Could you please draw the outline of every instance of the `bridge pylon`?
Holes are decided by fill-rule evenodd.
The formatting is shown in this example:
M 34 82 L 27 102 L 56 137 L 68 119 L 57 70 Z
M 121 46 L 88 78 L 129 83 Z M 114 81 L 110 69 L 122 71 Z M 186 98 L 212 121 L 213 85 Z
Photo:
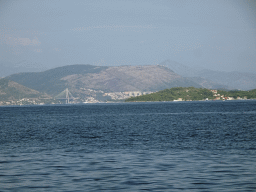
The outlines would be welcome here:
M 66 102 L 67 105 L 70 101 L 71 100 L 75 99 L 74 98 L 71 93 L 68 89 L 67 87 L 66 89 L 56 96 L 55 99 L 61 100 L 65 100 Z

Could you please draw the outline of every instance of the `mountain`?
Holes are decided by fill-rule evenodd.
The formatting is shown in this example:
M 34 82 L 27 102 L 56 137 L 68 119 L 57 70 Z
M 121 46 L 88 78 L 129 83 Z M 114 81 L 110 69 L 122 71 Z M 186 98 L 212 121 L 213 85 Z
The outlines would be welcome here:
M 13 81 L 3 78 L 1 78 L 0 81 L 0 101 L 7 101 L 16 100 L 24 98 L 37 98 L 43 95 L 37 91 L 24 86 L 17 83 Z
M 41 72 L 20 73 L 8 76 L 6 78 L 19 83 L 32 89 L 34 89 L 40 92 L 44 92 L 51 95 L 55 95 L 59 93 L 69 86 L 67 81 L 62 79 L 62 78 L 67 77 L 73 75 L 86 75 L 95 73 L 96 74 L 102 70 L 103 70 L 109 67 L 100 67 L 89 65 L 69 65 L 71 66 L 60 67 Z
M 12 75 L 7 77 L 8 79 L 16 82 L 35 90 L 55 96 L 66 88 L 70 90 L 75 97 L 84 97 L 84 95 L 90 95 L 93 91 L 98 93 L 135 91 L 157 91 L 168 88 L 180 86 L 187 86 L 202 87 L 194 82 L 175 73 L 166 67 L 158 65 L 146 66 L 127 66 L 111 67 L 87 65 L 71 65 L 69 66 L 60 67 L 42 72 L 30 73 L 21 73 Z
M 17 82 L 16 89 L 19 84 L 20 90 L 24 89 L 23 93 L 19 92 L 20 93 L 13 92 L 15 96 L 24 97 L 23 94 L 34 93 L 30 97 L 38 96 L 43 93 L 49 97 L 55 97 L 60 93 L 67 88 L 71 92 L 75 102 L 104 101 L 109 100 L 124 99 L 132 95 L 140 95 L 144 92 L 154 92 L 175 87 L 189 87 L 213 89 L 223 90 L 234 89 L 248 90 L 256 87 L 256 75 L 236 72 L 231 73 L 214 71 L 202 69 L 192 69 L 176 62 L 165 61 L 165 66 L 161 65 L 135 66 L 104 66 L 82 65 L 71 65 L 52 69 L 41 72 L 31 72 L 14 74 L 5 78 L 5 81 L 9 80 L 14 83 L 8 83 L 8 86 Z M 1 88 L 2 95 L 10 95 L 9 92 L 5 94 Z M 188 75 L 185 77 L 179 74 Z M 174 70 L 170 69 L 172 66 Z M 175 71 L 179 72 L 180 74 L 176 73 Z
M 166 67 L 167 67 L 176 73 L 182 76 L 187 78 L 187 79 L 196 83 L 200 85 L 205 88 L 212 89 L 228 89 L 228 86 L 210 80 L 202 76 L 200 76 L 200 72 L 204 70 L 204 69 L 196 67 L 197 68 L 191 68 L 187 66 L 177 62 L 169 60 L 167 60 L 159 64 Z
M 160 90 L 164 88 L 189 85 L 193 86 L 200 87 L 199 85 L 184 78 L 165 67 L 159 66 L 121 66 L 117 67 L 109 67 L 99 73 L 93 73 L 88 75 L 76 74 L 68 76 L 61 79 L 67 81 L 69 85 L 75 85 L 79 87 L 85 87 L 91 89 L 102 90 L 105 92 L 112 92 L 135 91 L 155 91 Z
M 182 76 L 187 78 L 188 80 L 193 81 L 198 84 L 205 88 L 212 89 L 230 89 L 248 90 L 255 89 L 256 87 L 256 74 L 252 73 L 238 72 L 223 72 L 200 68 L 192 68 L 182 64 L 174 61 L 167 60 L 159 64 L 167 67 L 176 73 Z
M 220 83 L 215 82 L 205 78 L 201 77 L 187 77 L 188 80 L 189 78 L 189 80 L 194 82 L 200 85 L 204 88 L 211 89 L 219 89 L 224 90 L 233 89 L 228 86 Z
M 202 70 L 202 68 L 192 68 L 182 64 L 175 61 L 169 60 L 165 60 L 167 61 L 164 61 L 160 63 L 159 64 L 159 65 L 164 66 L 170 69 L 176 73 L 184 77 L 196 77 L 198 72 Z
M 203 70 L 199 72 L 198 71 L 197 76 L 204 78 L 213 82 L 217 84 L 221 84 L 228 87 L 228 89 L 248 90 L 255 89 L 256 87 L 256 74 L 252 73 L 236 72 L 222 72 L 210 70 Z

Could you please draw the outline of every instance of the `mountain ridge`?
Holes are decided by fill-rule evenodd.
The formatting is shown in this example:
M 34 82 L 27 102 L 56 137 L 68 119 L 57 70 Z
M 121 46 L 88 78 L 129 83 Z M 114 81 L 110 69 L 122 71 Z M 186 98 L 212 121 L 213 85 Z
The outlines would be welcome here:
M 233 71 L 234 72 L 217 71 L 198 67 L 192 68 L 180 63 L 174 61 L 168 60 L 167 60 L 159 64 L 165 66 L 169 68 L 178 74 L 189 79 L 190 80 L 201 85 L 202 87 L 214 89 L 227 89 L 231 90 L 233 89 L 244 90 L 248 90 L 255 89 L 256 85 L 256 74 L 254 73 L 243 72 Z
M 136 66 L 120 66 L 116 67 L 85 65 L 67 65 L 69 66 L 59 67 L 42 72 L 30 73 L 21 73 L 8 76 L 7 79 L 17 82 L 23 85 L 36 90 L 40 92 L 44 92 L 53 96 L 64 90 L 65 88 L 69 88 L 75 95 L 80 96 L 83 94 L 81 90 L 82 89 L 88 90 L 89 89 L 97 90 L 105 92 L 113 92 L 136 91 L 157 91 L 168 88 L 179 86 L 188 86 L 201 87 L 200 85 L 175 73 L 170 69 L 166 67 L 158 65 Z
M 200 71 L 192 70 L 188 67 L 182 64 L 172 69 L 171 67 L 180 64 L 176 62 L 169 66 L 170 61 L 165 61 L 165 66 L 161 65 L 153 65 L 131 66 L 127 65 L 123 66 L 97 66 L 86 64 L 81 64 L 69 65 L 46 70 L 42 72 L 36 72 L 20 73 L 11 75 L 6 78 L 38 92 L 47 94 L 54 97 L 67 88 L 71 91 L 74 96 L 82 101 L 86 101 L 86 98 L 90 97 L 97 98 L 104 101 L 104 93 L 131 92 L 154 92 L 175 87 L 189 87 L 213 89 L 223 90 L 238 89 L 246 90 L 247 89 L 252 89 L 256 87 L 256 74 L 255 77 L 255 83 L 253 81 L 255 75 L 243 77 L 243 73 L 238 73 L 230 74 L 226 72 L 219 72 L 202 69 Z M 191 76 L 184 77 L 176 72 L 182 73 L 183 69 L 186 69 L 183 75 L 189 71 Z M 244 83 L 239 80 L 244 79 Z
M 77 100 L 79 102 L 84 102 L 88 101 L 88 98 L 93 98 L 99 101 L 107 101 L 109 97 L 123 99 L 133 94 L 140 94 L 159 91 L 176 87 L 189 87 L 224 90 L 233 89 L 235 88 L 230 86 L 237 82 L 234 78 L 237 74 L 233 74 L 233 83 L 226 84 L 221 82 L 225 79 L 226 72 L 219 73 L 215 71 L 200 69 L 202 71 L 191 71 L 190 74 L 199 75 L 192 77 L 184 77 L 174 71 L 185 67 L 189 72 L 190 68 L 184 65 L 178 66 L 174 69 L 162 65 L 153 65 L 131 66 L 127 65 L 123 66 L 97 66 L 86 64 L 76 64 L 74 65 L 69 65 L 46 70 L 42 72 L 24 72 L 11 75 L 5 78 L 6 79 L 16 82 L 26 87 L 34 90 L 41 94 L 46 94 L 53 98 L 67 88 Z M 216 80 L 216 76 L 220 75 L 219 80 Z M 180 65 L 177 62 L 173 65 Z M 249 76 L 249 80 L 254 77 Z M 114 92 L 117 96 L 112 96 Z M 169 60 L 164 64 L 168 64 Z

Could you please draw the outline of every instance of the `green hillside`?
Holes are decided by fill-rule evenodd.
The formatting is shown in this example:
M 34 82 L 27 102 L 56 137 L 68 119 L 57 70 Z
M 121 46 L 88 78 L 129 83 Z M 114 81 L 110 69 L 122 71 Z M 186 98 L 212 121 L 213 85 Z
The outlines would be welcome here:
M 214 99 L 213 94 L 210 90 L 202 88 L 186 87 L 174 87 L 176 88 L 167 89 L 154 93 L 146 95 L 135 97 L 130 98 L 126 100 L 126 102 L 133 101 L 170 101 L 177 100 L 180 98 L 182 98 L 182 100 L 202 100 L 207 98 L 210 99 Z
M 232 98 L 237 99 L 238 97 L 242 98 L 246 97 L 248 99 L 256 99 L 256 89 L 255 89 L 248 91 L 244 91 L 234 90 L 228 91 L 218 90 L 218 94 L 223 95 L 226 97 L 234 97 Z
M 209 100 L 230 99 L 244 99 L 242 98 L 252 99 L 256 98 L 256 89 L 249 91 L 229 91 L 217 90 L 217 93 L 213 93 L 211 90 L 203 88 L 185 87 L 177 87 L 175 88 L 167 89 L 154 93 L 130 98 L 125 100 L 126 102 L 145 101 L 171 101 L 178 100 L 187 101 L 204 100 L 208 98 Z

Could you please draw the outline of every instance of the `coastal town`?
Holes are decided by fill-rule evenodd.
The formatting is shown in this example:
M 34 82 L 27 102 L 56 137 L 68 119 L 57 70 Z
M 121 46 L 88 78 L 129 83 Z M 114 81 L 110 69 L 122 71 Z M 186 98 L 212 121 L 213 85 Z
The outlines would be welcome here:
M 91 96 L 87 96 L 82 99 L 78 97 L 73 97 L 71 93 L 70 93 L 67 88 L 65 91 L 69 92 L 65 94 L 64 92 L 65 96 L 61 98 L 55 97 L 48 97 L 41 98 L 43 97 L 34 98 L 36 97 L 30 98 L 14 99 L 14 96 L 9 99 L 5 101 L 0 101 L 0 106 L 11 105 L 20 105 L 18 106 L 25 105 L 43 105 L 48 104 L 46 105 L 63 104 L 72 104 L 85 103 L 89 103 L 116 102 L 121 101 L 121 102 L 128 98 L 133 97 L 149 94 L 154 92 L 129 91 L 127 92 L 115 92 L 105 93 L 102 91 L 97 91 L 90 89 L 85 89 L 91 93 L 101 93 L 103 96 L 108 98 L 104 101 L 102 101 L 94 97 L 94 94 L 91 94 Z
M 98 99 L 93 96 L 89 96 L 85 97 L 82 99 L 77 97 L 73 97 L 70 92 L 70 96 L 68 89 L 66 89 L 67 93 L 64 93 L 66 97 L 62 98 L 54 97 L 47 97 L 27 98 L 15 99 L 11 97 L 11 98 L 5 101 L 0 101 L 0 106 L 13 105 L 19 105 L 17 106 L 26 105 L 45 105 L 66 104 L 91 103 L 100 103 L 123 102 L 127 99 L 134 97 L 137 97 L 154 93 L 154 92 L 131 91 L 123 92 L 113 92 L 105 93 L 102 91 L 100 91 L 103 97 L 107 98 L 107 99 L 103 101 Z M 201 99 L 207 101 L 211 100 L 215 101 L 216 100 L 247 100 L 247 96 L 239 96 L 235 97 L 222 94 L 220 93 L 223 91 L 213 90 L 209 90 L 212 92 L 213 98 L 209 99 L 208 97 Z M 176 99 L 173 99 L 174 102 L 181 101 L 195 101 L 193 100 L 180 97 Z M 96 91 L 91 89 L 88 91 L 93 92 L 98 92 Z M 189 93 L 189 89 L 186 89 L 186 92 Z
M 247 96 L 241 97 L 238 96 L 237 98 L 227 96 L 219 94 L 218 91 L 219 90 L 211 90 L 211 92 L 215 95 L 212 95 L 216 98 L 213 100 L 236 100 L 234 99 L 239 100 L 247 100 Z

